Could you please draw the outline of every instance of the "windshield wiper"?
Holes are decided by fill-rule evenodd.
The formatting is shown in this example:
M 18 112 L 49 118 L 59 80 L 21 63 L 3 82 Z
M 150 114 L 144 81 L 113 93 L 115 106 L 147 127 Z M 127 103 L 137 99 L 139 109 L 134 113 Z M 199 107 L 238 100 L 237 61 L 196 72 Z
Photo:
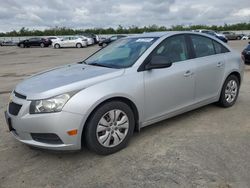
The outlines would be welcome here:
M 111 67 L 110 66 L 97 63 L 92 63 L 87 65 L 90 65 L 102 67 L 113 68 Z
M 81 62 L 77 62 L 77 64 L 88 64 L 84 61 L 79 61 Z

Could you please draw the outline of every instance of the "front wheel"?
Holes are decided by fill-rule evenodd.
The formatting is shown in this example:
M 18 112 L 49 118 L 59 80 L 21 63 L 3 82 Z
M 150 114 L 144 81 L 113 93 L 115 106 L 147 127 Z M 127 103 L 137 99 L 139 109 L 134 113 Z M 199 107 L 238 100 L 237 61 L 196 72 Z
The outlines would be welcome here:
M 86 125 L 85 134 L 85 139 L 87 147 L 91 150 L 99 154 L 106 155 L 111 154 L 120 150 L 126 147 L 130 138 L 132 135 L 134 130 L 135 122 L 133 111 L 131 109 L 128 105 L 122 102 L 118 101 L 112 101 L 106 103 L 102 105 L 96 110 L 92 114 Z
M 237 99 L 239 91 L 239 79 L 234 75 L 230 75 L 225 81 L 223 85 L 219 101 L 218 102 L 220 106 L 225 107 L 229 107 L 233 106 Z

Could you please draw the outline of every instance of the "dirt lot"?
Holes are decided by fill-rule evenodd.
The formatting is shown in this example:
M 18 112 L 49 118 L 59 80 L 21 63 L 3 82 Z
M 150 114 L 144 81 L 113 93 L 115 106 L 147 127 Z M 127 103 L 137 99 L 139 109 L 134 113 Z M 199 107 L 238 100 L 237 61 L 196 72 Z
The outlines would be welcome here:
M 99 47 L 92 47 L 81 49 L 65 49 L 35 48 L 21 49 L 14 47 L 0 47 L 0 187 L 39 187 L 43 188 L 58 187 L 141 187 L 145 188 L 158 187 L 215 187 L 219 188 L 238 187 L 250 187 L 250 97 L 250 66 L 246 67 L 245 75 L 238 101 L 232 108 L 224 109 L 211 105 L 190 112 L 145 128 L 141 132 L 134 135 L 128 147 L 122 151 L 109 156 L 99 156 L 84 149 L 78 152 L 66 153 L 58 153 L 41 150 L 33 150 L 15 140 L 7 130 L 3 113 L 6 107 L 9 93 L 17 83 L 26 77 L 36 72 L 60 65 L 79 61 Z M 247 43 L 246 41 L 234 41 L 229 44 L 240 52 Z

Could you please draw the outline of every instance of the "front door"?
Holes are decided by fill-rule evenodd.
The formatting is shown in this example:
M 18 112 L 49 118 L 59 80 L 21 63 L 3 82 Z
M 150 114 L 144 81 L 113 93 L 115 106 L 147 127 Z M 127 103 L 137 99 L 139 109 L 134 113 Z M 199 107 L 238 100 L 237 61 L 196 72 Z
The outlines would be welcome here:
M 145 114 L 145 122 L 150 121 L 159 118 L 177 110 L 181 109 L 188 105 L 193 104 L 194 100 L 194 85 L 195 81 L 194 76 L 195 65 L 195 61 L 189 58 L 188 49 L 186 44 L 185 35 L 177 35 L 166 39 L 153 51 L 149 58 L 151 58 L 151 60 L 153 56 L 158 56 L 165 57 L 167 62 L 171 60 L 172 66 L 166 68 L 147 70 L 149 71 L 144 71 L 145 97 L 145 106 L 144 110 Z

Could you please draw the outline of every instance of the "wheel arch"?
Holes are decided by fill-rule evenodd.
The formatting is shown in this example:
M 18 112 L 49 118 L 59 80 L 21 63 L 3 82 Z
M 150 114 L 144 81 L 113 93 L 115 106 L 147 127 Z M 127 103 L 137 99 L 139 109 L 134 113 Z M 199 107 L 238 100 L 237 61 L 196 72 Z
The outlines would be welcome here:
M 78 43 L 79 44 L 82 46 L 80 47 L 84 46 L 81 44 L 83 43 L 77 42 L 75 46 L 77 47 Z
M 234 71 L 230 73 L 229 73 L 226 78 L 225 80 L 231 75 L 233 75 L 237 77 L 239 81 L 240 86 L 241 84 L 241 80 L 242 82 L 241 78 L 241 74 L 239 72 L 235 71 Z

